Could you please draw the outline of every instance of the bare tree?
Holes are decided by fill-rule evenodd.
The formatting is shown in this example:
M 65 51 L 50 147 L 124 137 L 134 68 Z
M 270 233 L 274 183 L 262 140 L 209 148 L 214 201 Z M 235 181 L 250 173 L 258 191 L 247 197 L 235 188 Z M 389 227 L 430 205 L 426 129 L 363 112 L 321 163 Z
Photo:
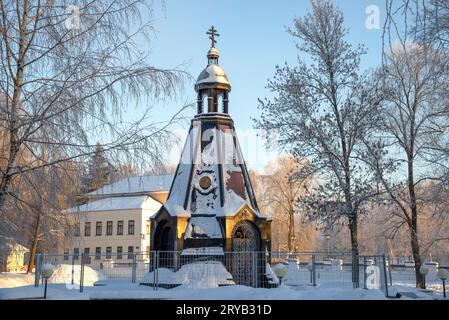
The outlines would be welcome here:
M 0 0 L 0 95 L 5 102 L 1 105 L 0 124 L 5 133 L 6 149 L 1 155 L 0 182 L 0 212 L 4 212 L 5 200 L 11 195 L 13 185 L 18 177 L 28 172 L 57 165 L 70 160 L 85 161 L 83 157 L 95 153 L 95 141 L 101 140 L 103 149 L 107 152 L 114 152 L 113 159 L 135 159 L 139 156 L 146 161 L 161 160 L 168 137 L 167 126 L 177 119 L 177 113 L 165 123 L 152 121 L 150 110 L 155 98 L 161 98 L 173 95 L 183 82 L 184 74 L 175 70 L 164 70 L 151 65 L 146 54 L 139 49 L 138 43 L 147 43 L 153 28 L 151 21 L 151 7 L 142 0 L 35 0 Z M 137 120 L 124 112 L 132 105 L 142 107 Z M 32 155 L 26 163 L 18 163 L 18 156 L 22 149 Z M 42 150 L 48 156 L 41 159 Z
M 300 250 L 305 251 L 310 251 L 315 249 L 316 239 L 319 232 L 316 223 L 308 219 L 306 212 L 299 206 L 298 199 L 307 195 L 308 190 L 312 187 L 312 176 L 301 179 L 297 176 L 298 167 L 306 167 L 305 161 L 299 161 L 292 156 L 283 156 L 269 162 L 265 167 L 263 172 L 250 171 L 250 176 L 253 183 L 255 193 L 260 211 L 267 216 L 272 217 L 273 221 L 272 226 L 272 244 L 273 250 L 291 252 Z
M 268 87 L 275 95 L 274 99 L 260 101 L 261 119 L 256 121 L 256 126 L 269 132 L 275 131 L 280 136 L 279 145 L 299 158 L 308 160 L 310 172 L 316 174 L 317 184 L 309 199 L 309 203 L 313 205 L 313 211 L 324 224 L 331 226 L 343 218 L 347 221 L 350 234 L 352 251 L 358 255 L 358 216 L 363 210 L 363 203 L 378 192 L 373 181 L 374 177 L 366 170 L 366 165 L 359 159 L 364 157 L 363 138 L 369 135 L 376 117 L 376 107 L 378 99 L 367 77 L 360 72 L 359 61 L 365 50 L 361 47 L 353 48 L 345 39 L 347 32 L 343 25 L 343 13 L 329 1 L 312 1 L 312 10 L 303 19 L 295 19 L 295 28 L 287 30 L 299 41 L 297 47 L 302 55 L 306 54 L 310 58 L 311 64 L 299 59 L 297 67 L 277 67 L 274 79 L 269 81 Z
M 448 62 L 444 55 L 430 45 L 413 43 L 397 43 L 386 56 L 386 63 L 379 72 L 379 76 L 382 80 L 382 91 L 384 95 L 381 111 L 382 115 L 378 127 L 382 139 L 388 147 L 389 153 L 382 156 L 377 152 L 371 152 L 373 166 L 389 199 L 397 210 L 391 210 L 392 214 L 399 218 L 400 226 L 404 225 L 408 227 L 412 254 L 415 262 L 416 284 L 419 288 L 423 286 L 423 278 L 419 271 L 421 264 L 420 246 L 418 232 L 418 220 L 423 204 L 430 203 L 429 198 L 418 197 L 418 188 L 429 181 L 439 181 L 444 183 L 444 173 L 448 160 L 443 151 L 439 146 L 448 139 L 447 127 L 448 123 L 449 106 L 444 98 L 448 82 Z M 395 167 L 388 174 L 386 170 L 390 167 Z
M 299 171 L 298 166 L 307 166 L 304 161 L 300 163 L 298 160 L 291 156 L 285 156 L 280 158 L 274 163 L 269 164 L 265 170 L 266 172 L 267 183 L 266 187 L 269 192 L 269 200 L 277 209 L 283 215 L 287 218 L 287 247 L 289 252 L 293 252 L 295 250 L 294 243 L 296 239 L 295 224 L 295 218 L 305 214 L 305 211 L 302 212 L 298 206 L 298 201 L 301 196 L 305 196 L 311 184 L 311 176 L 307 177 L 304 179 L 297 178 L 296 172 Z

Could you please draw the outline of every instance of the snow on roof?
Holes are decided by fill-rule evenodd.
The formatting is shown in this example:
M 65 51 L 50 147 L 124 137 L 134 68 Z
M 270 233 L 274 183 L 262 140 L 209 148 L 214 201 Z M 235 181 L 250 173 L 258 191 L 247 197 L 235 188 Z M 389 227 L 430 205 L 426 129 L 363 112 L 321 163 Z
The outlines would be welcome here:
M 67 212 L 71 213 L 101 211 L 124 210 L 129 209 L 145 209 L 157 211 L 160 208 L 161 204 L 149 196 L 144 195 L 142 196 L 114 197 L 111 197 L 89 202 L 80 206 L 71 208 Z
M 90 196 L 97 196 L 118 194 L 127 193 L 147 192 L 168 191 L 170 188 L 173 178 L 173 174 L 168 174 L 166 175 L 144 176 L 138 176 L 130 177 L 104 187 L 95 191 L 91 192 L 86 195 Z
M 228 85 L 230 85 L 229 81 L 226 74 L 223 69 L 219 66 L 215 64 L 210 64 L 201 72 L 197 80 L 196 85 L 198 85 L 204 83 L 220 83 Z

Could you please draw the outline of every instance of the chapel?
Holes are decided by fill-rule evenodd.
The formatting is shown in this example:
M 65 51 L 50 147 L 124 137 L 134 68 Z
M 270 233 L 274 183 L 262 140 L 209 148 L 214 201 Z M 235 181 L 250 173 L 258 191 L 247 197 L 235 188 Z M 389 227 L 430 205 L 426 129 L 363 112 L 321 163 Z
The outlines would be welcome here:
M 223 261 L 232 259 L 226 256 L 233 253 L 238 254 L 239 265 L 235 264 L 236 256 L 232 256 L 233 266 L 229 260 L 227 268 L 240 277 L 237 281 L 243 284 L 252 284 L 260 278 L 258 272 L 265 273 L 265 264 L 271 252 L 271 219 L 262 215 L 259 210 L 248 172 L 229 111 L 231 85 L 227 75 L 218 62 L 220 55 L 216 47 L 217 30 L 212 26 L 207 33 L 211 41 L 211 47 L 207 54 L 207 66 L 199 75 L 195 85 L 197 96 L 197 113 L 193 118 L 177 169 L 166 201 L 151 219 L 151 250 L 160 251 L 181 251 L 185 261 L 192 261 L 195 257 L 212 256 Z M 256 252 L 261 256 L 257 265 L 247 266 L 245 258 L 250 257 L 247 252 Z M 254 261 L 254 255 L 247 262 Z

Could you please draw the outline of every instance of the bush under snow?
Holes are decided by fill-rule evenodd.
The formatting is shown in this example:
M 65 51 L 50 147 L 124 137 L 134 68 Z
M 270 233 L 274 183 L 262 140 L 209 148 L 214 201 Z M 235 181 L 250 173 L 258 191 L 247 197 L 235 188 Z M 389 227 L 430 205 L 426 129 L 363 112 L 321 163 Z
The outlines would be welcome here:
M 54 269 L 54 271 L 52 275 L 49 279 L 50 282 L 55 283 L 63 283 L 70 284 L 72 280 L 72 265 L 68 264 L 58 264 Z M 88 266 L 84 266 L 84 285 L 93 285 L 96 281 L 101 280 L 105 280 L 108 278 L 104 274 L 100 272 L 95 270 Z M 73 265 L 73 279 L 74 283 L 79 284 L 80 280 L 80 276 L 81 266 L 79 265 Z

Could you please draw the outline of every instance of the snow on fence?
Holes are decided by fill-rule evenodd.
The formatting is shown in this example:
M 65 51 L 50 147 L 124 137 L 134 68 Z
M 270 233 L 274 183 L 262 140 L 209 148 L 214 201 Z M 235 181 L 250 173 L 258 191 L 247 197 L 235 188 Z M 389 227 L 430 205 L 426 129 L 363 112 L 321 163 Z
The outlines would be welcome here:
M 35 285 L 38 286 L 40 281 L 40 267 L 47 262 L 56 266 L 55 274 L 49 279 L 49 283 L 64 283 L 82 291 L 85 286 L 107 285 L 107 281 L 129 281 L 155 289 L 162 288 L 168 289 L 177 287 L 190 288 L 207 288 L 234 285 L 243 285 L 253 287 L 273 288 L 282 285 L 297 288 L 308 286 L 351 288 L 380 289 L 388 296 L 388 276 L 392 273 L 387 269 L 385 256 L 359 256 L 357 260 L 351 252 L 326 253 L 312 252 L 302 253 L 270 252 L 224 252 L 220 250 L 202 252 L 204 251 L 155 251 L 148 253 L 64 254 L 45 254 L 37 255 Z

